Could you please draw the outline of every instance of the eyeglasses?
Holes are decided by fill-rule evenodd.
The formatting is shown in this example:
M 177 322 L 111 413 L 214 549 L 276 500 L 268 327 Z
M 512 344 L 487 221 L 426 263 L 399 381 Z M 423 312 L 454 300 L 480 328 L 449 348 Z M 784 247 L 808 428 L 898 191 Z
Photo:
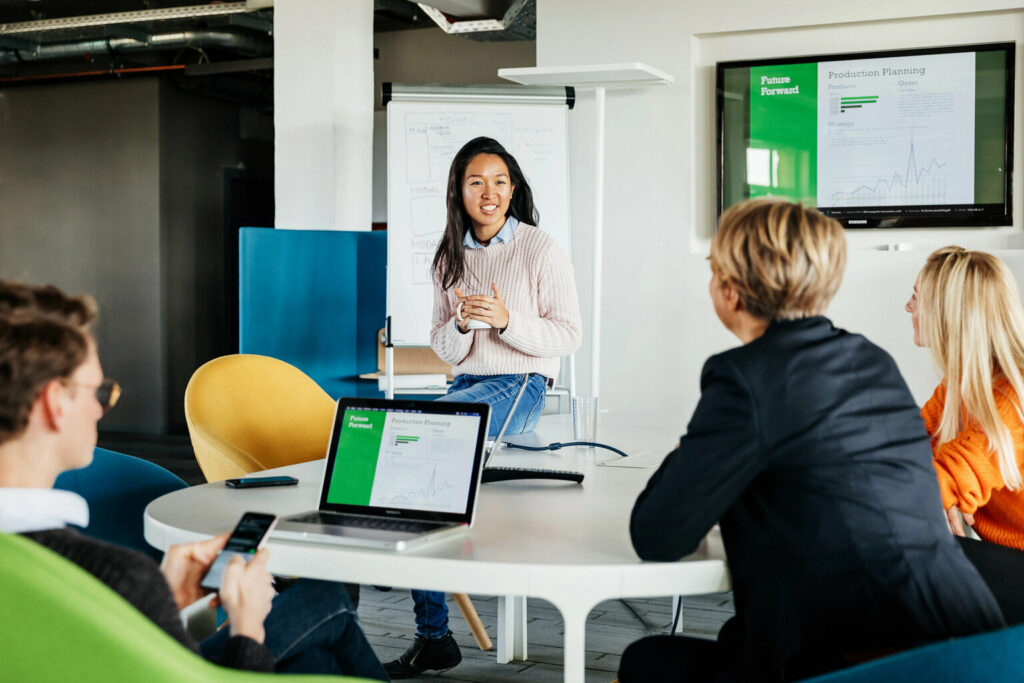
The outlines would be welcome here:
M 103 409 L 104 414 L 110 410 L 116 405 L 121 394 L 121 388 L 117 381 L 110 378 L 106 378 L 98 385 L 91 384 L 69 380 L 63 380 L 64 385 L 78 385 L 95 391 L 95 397 Z

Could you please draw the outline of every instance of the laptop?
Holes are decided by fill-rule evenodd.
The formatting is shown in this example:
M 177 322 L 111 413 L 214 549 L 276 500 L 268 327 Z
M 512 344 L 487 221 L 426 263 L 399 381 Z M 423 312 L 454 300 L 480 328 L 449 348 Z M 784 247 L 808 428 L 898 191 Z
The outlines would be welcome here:
M 341 398 L 337 403 L 327 455 L 318 510 L 281 518 L 272 536 L 277 539 L 311 541 L 400 551 L 408 550 L 464 533 L 472 526 L 480 480 L 490 409 L 487 404 L 429 401 Z

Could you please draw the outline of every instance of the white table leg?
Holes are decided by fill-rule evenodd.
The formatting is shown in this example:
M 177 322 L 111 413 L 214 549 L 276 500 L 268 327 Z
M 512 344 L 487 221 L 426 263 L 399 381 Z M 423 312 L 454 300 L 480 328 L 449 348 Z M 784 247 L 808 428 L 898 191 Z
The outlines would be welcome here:
M 593 605 L 580 603 L 569 606 L 564 604 L 558 605 L 564 619 L 564 659 L 563 680 L 567 683 L 584 683 L 585 677 L 585 634 L 587 617 Z
M 498 626 L 496 655 L 498 663 L 507 663 L 515 659 L 524 661 L 527 657 L 526 596 L 499 596 L 498 601 Z
M 515 659 L 522 660 L 527 660 L 527 598 L 524 596 L 516 596 L 513 598 L 515 609 L 514 621 L 515 623 L 515 629 L 513 639 L 513 655 Z

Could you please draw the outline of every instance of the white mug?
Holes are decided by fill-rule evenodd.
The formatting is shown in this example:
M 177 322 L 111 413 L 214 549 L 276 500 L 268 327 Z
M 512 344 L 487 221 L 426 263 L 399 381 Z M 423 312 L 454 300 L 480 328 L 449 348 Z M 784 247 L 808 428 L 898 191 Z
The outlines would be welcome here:
M 469 320 L 466 326 L 468 330 L 487 329 L 491 329 L 490 325 L 482 321 L 473 319 L 474 320 Z M 464 320 L 461 313 L 463 304 L 465 302 L 459 302 L 456 309 L 456 316 L 458 321 L 461 322 Z

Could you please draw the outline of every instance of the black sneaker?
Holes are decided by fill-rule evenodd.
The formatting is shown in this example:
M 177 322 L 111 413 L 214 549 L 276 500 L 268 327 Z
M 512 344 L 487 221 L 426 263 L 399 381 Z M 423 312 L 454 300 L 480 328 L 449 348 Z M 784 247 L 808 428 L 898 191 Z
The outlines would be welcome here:
M 413 677 L 425 671 L 430 670 L 441 672 L 453 668 L 461 662 L 462 658 L 459 647 L 450 631 L 444 637 L 436 639 L 428 639 L 417 635 L 411 646 L 397 659 L 384 664 L 385 670 L 392 679 L 400 679 Z

